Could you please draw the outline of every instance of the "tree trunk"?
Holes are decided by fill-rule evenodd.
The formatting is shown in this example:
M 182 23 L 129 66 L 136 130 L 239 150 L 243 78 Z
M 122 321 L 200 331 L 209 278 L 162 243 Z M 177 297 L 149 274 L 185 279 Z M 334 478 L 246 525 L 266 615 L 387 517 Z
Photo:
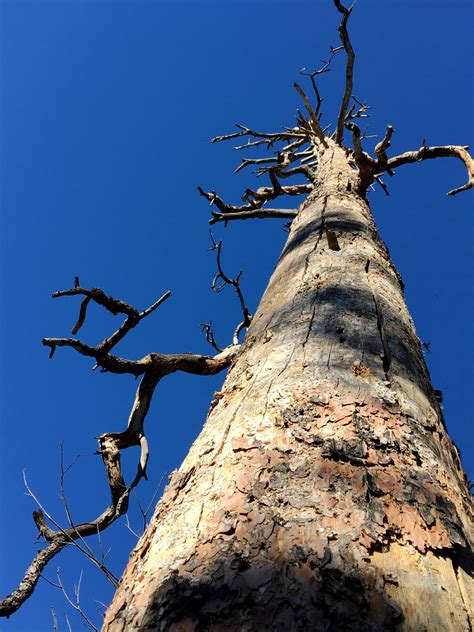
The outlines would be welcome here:
M 469 493 L 456 450 L 447 435 L 415 330 L 403 298 L 402 282 L 376 230 L 358 170 L 354 169 L 346 150 L 329 141 L 329 147 L 321 156 L 314 193 L 303 203 L 240 352 L 211 408 L 204 428 L 166 490 L 143 537 L 137 544 L 106 617 L 103 630 L 217 631 L 266 630 L 454 631 L 469 630 L 470 546 Z

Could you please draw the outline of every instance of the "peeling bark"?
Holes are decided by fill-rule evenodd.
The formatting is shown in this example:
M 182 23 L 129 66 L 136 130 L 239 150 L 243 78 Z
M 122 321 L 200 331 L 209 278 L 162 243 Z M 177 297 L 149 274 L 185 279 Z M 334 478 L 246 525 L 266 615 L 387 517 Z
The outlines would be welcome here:
M 147 530 L 134 550 L 102 628 L 107 631 L 160 630 L 164 631 L 235 630 L 470 631 L 469 605 L 472 601 L 472 529 L 470 497 L 457 451 L 447 435 L 415 330 L 403 297 L 403 286 L 383 241 L 379 237 L 364 193 L 368 178 L 351 163 L 351 154 L 327 138 L 328 148 L 321 155 L 313 188 L 292 224 L 289 237 L 242 346 L 200 434 L 179 470 L 174 473 Z

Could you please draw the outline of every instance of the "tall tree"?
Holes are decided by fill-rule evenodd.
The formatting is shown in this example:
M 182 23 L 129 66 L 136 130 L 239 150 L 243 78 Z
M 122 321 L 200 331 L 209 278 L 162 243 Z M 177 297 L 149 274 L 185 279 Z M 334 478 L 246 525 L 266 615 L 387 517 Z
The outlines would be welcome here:
M 466 164 L 468 183 L 449 192 L 451 196 L 474 186 L 474 164 L 464 146 L 422 147 L 394 157 L 388 155 L 393 129 L 390 124 L 373 157 L 363 150 L 363 136 L 355 120 L 364 117 L 368 106 L 353 98 L 354 53 L 346 25 L 352 10 L 333 0 L 342 17 L 339 29 L 341 48 L 347 56 L 345 87 L 335 130 L 322 129 L 317 76 L 328 69 L 330 61 L 309 75 L 316 98 L 315 106 L 297 83 L 307 114 L 299 114 L 297 126 L 274 133 L 259 132 L 239 125 L 236 133 L 213 140 L 247 139 L 242 148 L 282 145 L 271 158 L 244 158 L 238 170 L 255 163 L 270 179 L 270 186 L 245 191 L 243 206 L 228 205 L 214 192 L 199 191 L 216 207 L 211 223 L 258 218 L 287 217 L 292 220 L 287 242 L 242 345 L 232 363 L 222 390 L 215 395 L 205 426 L 161 499 L 148 529 L 135 550 L 106 617 L 105 630 L 200 630 L 241 629 L 471 630 L 472 576 L 472 518 L 469 492 L 456 449 L 446 434 L 437 392 L 432 387 L 415 330 L 403 297 L 403 284 L 376 229 L 365 194 L 374 181 L 385 189 L 382 174 L 390 175 L 402 165 L 440 157 L 457 157 Z M 295 195 L 307 192 L 306 200 L 294 211 L 269 209 L 267 203 L 282 195 Z M 303 176 L 305 184 L 282 184 L 291 176 Z M 352 148 L 343 142 L 346 131 L 352 135 Z
M 341 17 L 341 46 L 330 53 L 344 52 L 347 58 L 344 94 L 334 130 L 322 129 L 320 119 L 321 98 L 316 81 L 331 61 L 309 75 L 315 98 L 315 106 L 297 83 L 307 113 L 299 113 L 297 126 L 274 133 L 259 132 L 240 125 L 237 133 L 215 139 L 247 138 L 245 146 L 281 147 L 271 158 L 244 158 L 239 169 L 256 163 L 270 185 L 245 192 L 243 206 L 227 205 L 216 193 L 199 190 L 215 207 L 210 223 L 256 218 L 288 218 L 291 224 L 288 240 L 254 318 L 250 317 L 238 281 L 225 275 L 220 262 L 220 244 L 216 244 L 219 280 L 236 287 L 244 315 L 228 348 L 218 348 L 210 328 L 206 329 L 217 356 L 150 354 L 136 362 L 112 355 L 113 346 L 166 299 L 167 294 L 143 312 L 96 289 L 75 287 L 55 295 L 82 295 L 83 301 L 73 335 L 82 327 L 90 301 L 126 317 L 122 327 L 94 348 L 75 339 L 44 339 L 51 352 L 64 345 L 95 359 L 101 370 L 143 376 L 126 432 L 104 434 L 99 440 L 112 494 L 112 503 L 96 520 L 53 532 L 39 511 L 36 515 L 37 528 L 49 544 L 34 561 L 18 591 L 2 602 L 5 615 L 30 594 L 45 563 L 69 543 L 106 527 L 126 511 L 129 493 L 146 473 L 147 447 L 143 424 L 155 386 L 163 376 L 178 370 L 206 375 L 231 366 L 225 384 L 212 403 L 206 426 L 160 502 L 149 528 L 137 547 L 107 616 L 105 629 L 243 629 L 364 629 L 469 629 L 469 576 L 471 572 L 469 494 L 456 450 L 445 432 L 437 394 L 431 386 L 418 340 L 403 298 L 403 284 L 377 231 L 365 196 L 374 181 L 386 189 L 381 177 L 402 165 L 439 157 L 461 158 L 468 171 L 468 183 L 450 192 L 451 196 L 473 186 L 474 166 L 465 146 L 421 147 L 392 158 L 387 154 L 394 129 L 389 125 L 372 158 L 362 147 L 364 137 L 355 121 L 365 116 L 368 107 L 352 97 L 354 54 L 346 26 L 351 10 L 334 0 Z M 135 480 L 126 487 L 120 469 L 119 450 L 140 444 L 141 455 Z M 268 209 L 267 203 L 280 196 L 307 194 L 306 200 L 295 210 Z M 418 608 L 422 597 L 435 597 L 436 609 Z M 280 180 L 300 175 L 305 182 L 285 185 Z M 244 343 L 239 346 L 239 333 L 249 327 Z M 343 141 L 349 131 L 352 147 Z

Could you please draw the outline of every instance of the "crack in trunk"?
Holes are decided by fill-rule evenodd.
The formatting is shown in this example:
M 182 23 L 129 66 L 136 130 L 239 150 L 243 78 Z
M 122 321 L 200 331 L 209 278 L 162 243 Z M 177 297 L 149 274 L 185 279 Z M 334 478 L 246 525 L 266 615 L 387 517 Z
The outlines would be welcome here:
M 385 334 L 384 329 L 384 323 L 382 310 L 374 293 L 370 279 L 370 260 L 367 261 L 365 269 L 367 275 L 368 283 L 371 292 L 377 320 L 376 323 L 383 351 L 381 355 L 383 369 L 386 381 L 390 381 L 389 374 L 391 363 L 391 356 Z

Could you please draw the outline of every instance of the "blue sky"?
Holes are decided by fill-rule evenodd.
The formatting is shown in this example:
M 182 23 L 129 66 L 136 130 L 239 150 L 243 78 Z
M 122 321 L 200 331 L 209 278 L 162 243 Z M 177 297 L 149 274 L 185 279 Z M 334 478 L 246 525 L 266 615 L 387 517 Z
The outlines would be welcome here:
M 300 68 L 318 66 L 331 44 L 336 45 L 338 16 L 329 0 L 306 2 L 283 0 L 191 2 L 62 0 L 57 2 L 5 0 L 0 3 L 1 33 L 1 378 L 1 431 L 0 447 L 2 531 L 0 592 L 4 595 L 16 585 L 36 549 L 31 499 L 24 495 L 22 471 L 49 511 L 62 520 L 65 516 L 59 498 L 59 442 L 64 441 L 66 461 L 82 455 L 68 475 L 66 488 L 74 518 L 79 521 L 94 517 L 109 500 L 94 436 L 125 427 L 136 384 L 132 377 L 92 373 L 90 361 L 67 350 L 58 350 L 52 362 L 40 341 L 45 336 L 66 336 L 77 316 L 78 302 L 72 299 L 51 300 L 51 291 L 70 287 L 76 274 L 84 286 L 97 286 L 142 308 L 170 288 L 174 296 L 117 348 L 124 355 L 138 357 L 148 352 L 209 351 L 198 324 L 212 318 L 219 340 L 226 345 L 240 313 L 231 289 L 217 296 L 208 289 L 216 265 L 208 250 L 208 204 L 196 193 L 196 185 L 215 190 L 234 203 L 253 181 L 251 173 L 231 174 L 239 160 L 229 145 L 206 145 L 211 136 L 231 131 L 235 121 L 271 131 L 292 123 L 299 98 L 291 86 Z M 474 223 L 471 191 L 448 199 L 445 192 L 465 182 L 465 170 L 459 162 L 448 159 L 401 167 L 390 183 L 390 198 L 378 190 L 370 196 L 376 222 L 406 283 L 406 297 L 421 339 L 432 344 L 427 360 L 435 387 L 443 391 L 447 427 L 461 451 L 465 468 L 474 478 L 472 450 L 473 252 Z M 359 0 L 349 25 L 356 54 L 355 95 L 373 106 L 370 131 L 381 135 L 389 122 L 395 126 L 392 155 L 418 147 L 424 137 L 429 144 L 472 144 L 472 2 Z M 213 393 L 224 379 L 175 375 L 160 383 L 146 424 L 151 451 L 148 483 L 142 483 L 138 495 L 146 505 L 164 475 L 178 466 L 200 429 Z M 216 227 L 215 236 L 224 239 L 223 261 L 230 274 L 245 269 L 242 285 L 252 310 L 256 306 L 284 242 L 283 222 L 255 220 Z M 36 593 L 12 619 L 0 622 L 2 632 L 40 632 L 52 630 L 51 605 L 56 609 L 60 630 L 67 630 L 63 612 L 68 613 L 74 631 L 83 627 L 57 590 L 41 581 Z M 82 606 L 97 623 L 101 620 L 94 598 L 108 603 L 113 589 L 79 552 L 70 549 L 54 560 L 45 575 L 54 580 L 57 566 L 70 593 L 83 568 Z M 135 539 L 121 521 L 103 535 L 103 548 L 112 547 L 108 565 L 119 576 Z M 334 122 L 342 87 L 342 58 L 321 81 L 327 123 Z M 92 308 L 80 337 L 93 344 L 117 327 L 117 320 Z M 134 472 L 136 453 L 125 455 L 125 471 Z M 139 528 L 139 513 L 132 507 L 131 526 Z

